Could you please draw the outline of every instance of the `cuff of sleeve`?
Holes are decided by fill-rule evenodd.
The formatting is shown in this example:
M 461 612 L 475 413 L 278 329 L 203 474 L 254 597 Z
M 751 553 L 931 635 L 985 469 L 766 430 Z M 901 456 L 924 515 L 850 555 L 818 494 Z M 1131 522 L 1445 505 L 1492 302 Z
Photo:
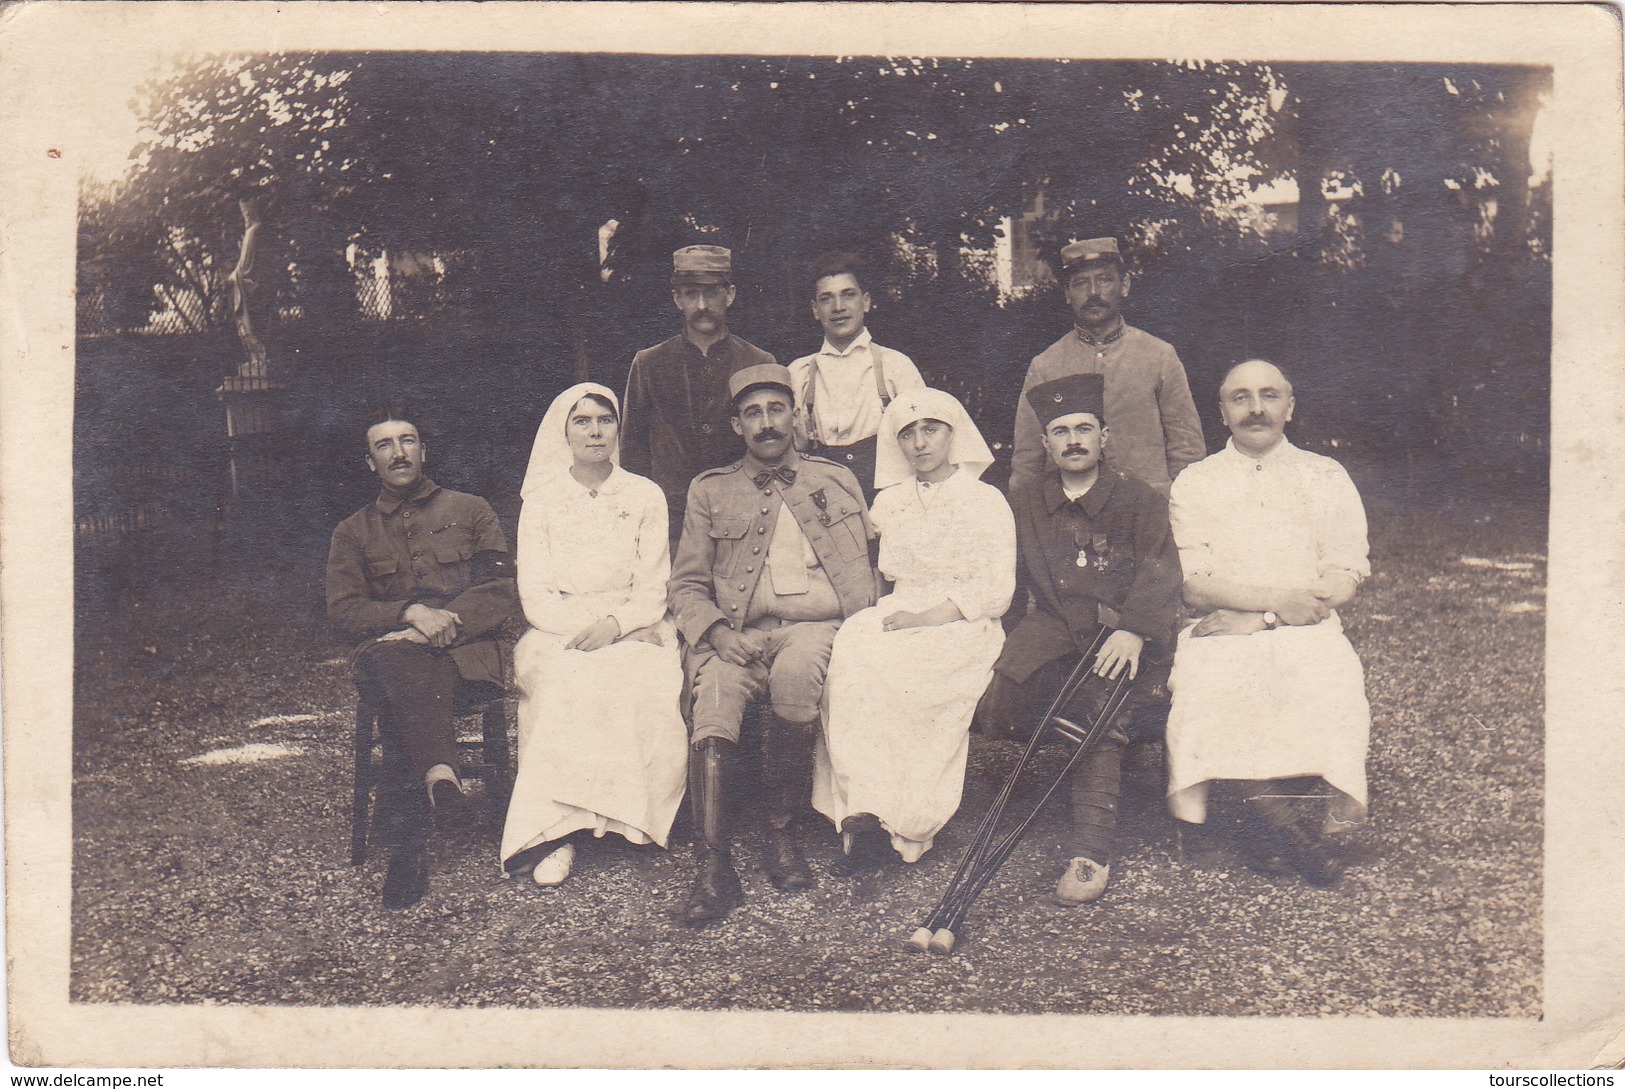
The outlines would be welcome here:
M 708 609 L 697 612 L 682 619 L 678 626 L 688 645 L 692 647 L 702 641 L 705 634 L 718 620 L 726 623 L 726 618 L 719 609 L 712 606 Z
M 975 602 L 965 595 L 959 594 L 949 594 L 946 601 L 958 608 L 964 619 L 968 621 L 976 621 L 986 617 L 986 612 L 980 608 L 979 603 Z

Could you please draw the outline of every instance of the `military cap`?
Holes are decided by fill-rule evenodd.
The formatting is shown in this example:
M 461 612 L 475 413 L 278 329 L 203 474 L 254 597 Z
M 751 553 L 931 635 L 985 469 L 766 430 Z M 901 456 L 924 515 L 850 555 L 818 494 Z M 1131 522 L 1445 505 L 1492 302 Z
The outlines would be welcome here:
M 1121 265 L 1122 261 L 1117 239 L 1108 237 L 1073 242 L 1061 249 L 1061 259 L 1063 271 L 1069 271 L 1076 266 L 1093 261 L 1109 261 Z
M 694 245 L 677 249 L 673 254 L 673 269 L 671 280 L 672 284 L 726 284 L 731 282 L 731 251 L 725 247 L 709 245 Z
M 1097 373 L 1084 373 L 1064 376 L 1041 384 L 1028 390 L 1026 396 L 1037 417 L 1041 428 L 1047 428 L 1052 421 L 1060 417 L 1077 413 L 1091 413 L 1104 426 L 1104 376 Z
M 768 385 L 781 387 L 793 396 L 793 389 L 791 375 L 789 369 L 783 365 L 775 363 L 762 363 L 745 367 L 733 373 L 729 379 L 730 400 L 736 405 L 742 395 L 754 387 Z

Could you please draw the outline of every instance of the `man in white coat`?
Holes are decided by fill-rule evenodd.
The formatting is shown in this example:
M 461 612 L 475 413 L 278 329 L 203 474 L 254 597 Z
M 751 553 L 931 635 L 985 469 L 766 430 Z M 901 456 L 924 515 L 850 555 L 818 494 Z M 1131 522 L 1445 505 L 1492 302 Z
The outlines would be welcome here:
M 1336 614 L 1369 574 L 1364 507 L 1346 471 L 1335 460 L 1297 448 L 1283 436 L 1295 406 L 1292 385 L 1278 367 L 1259 359 L 1233 367 L 1220 386 L 1220 411 L 1232 437 L 1224 449 L 1185 470 L 1172 484 L 1170 518 L 1184 576 L 1183 597 L 1197 619 L 1179 637 L 1171 679 L 1173 705 L 1168 724 L 1169 802 L 1175 817 L 1198 824 L 1205 820 L 1207 789 L 1211 780 L 1241 780 L 1252 824 L 1268 846 L 1315 886 L 1334 885 L 1342 866 L 1321 837 L 1324 830 L 1364 819 L 1367 801 L 1365 762 L 1371 722 L 1360 663 Z M 1330 802 L 1318 821 L 1308 820 L 1310 803 Z

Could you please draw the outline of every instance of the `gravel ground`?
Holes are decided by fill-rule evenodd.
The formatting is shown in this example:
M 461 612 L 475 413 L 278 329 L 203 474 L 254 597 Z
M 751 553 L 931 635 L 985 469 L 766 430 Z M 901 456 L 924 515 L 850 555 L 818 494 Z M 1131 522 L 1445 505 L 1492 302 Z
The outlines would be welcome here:
M 922 1011 L 1528 1017 L 1540 1014 L 1545 514 L 1507 509 L 1456 517 L 1373 511 L 1373 576 L 1344 617 L 1366 669 L 1373 712 L 1372 821 L 1348 836 L 1355 866 L 1330 892 L 1247 869 L 1219 828 L 1178 831 L 1160 803 L 1160 750 L 1136 746 L 1126 776 L 1121 852 L 1107 898 L 1088 909 L 1062 909 L 1046 902 L 1063 862 L 1067 807 L 1049 810 L 973 912 L 952 958 L 913 954 L 899 946 L 940 893 L 975 822 L 1018 752 L 1012 744 L 974 741 L 965 805 L 922 862 L 851 882 L 824 875 L 809 894 L 777 893 L 760 873 L 754 832 L 742 838 L 747 903 L 722 925 L 694 932 L 675 922 L 693 870 L 686 842 L 667 853 L 608 840 L 588 845 L 566 885 L 550 891 L 499 876 L 494 826 L 432 841 L 430 894 L 412 910 L 386 913 L 377 902 L 385 859 L 377 852 L 359 869 L 347 864 L 351 698 L 342 653 L 320 622 L 320 548 L 289 556 L 284 573 L 257 568 L 236 586 L 192 579 L 123 592 L 111 604 L 81 608 L 75 704 L 75 850 L 71 995 L 75 1001 Z M 822 823 L 804 838 L 816 870 L 836 857 L 836 837 Z M 253 762 L 219 762 L 208 754 L 245 747 Z

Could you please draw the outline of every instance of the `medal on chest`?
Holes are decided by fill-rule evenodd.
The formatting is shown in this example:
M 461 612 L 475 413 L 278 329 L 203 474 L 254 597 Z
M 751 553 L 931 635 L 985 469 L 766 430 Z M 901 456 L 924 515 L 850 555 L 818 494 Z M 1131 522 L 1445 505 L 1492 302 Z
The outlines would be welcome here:
M 1082 529 L 1074 529 L 1074 537 L 1078 550 L 1075 565 L 1081 569 L 1092 569 L 1098 572 L 1105 572 L 1111 563 L 1111 552 L 1110 543 L 1103 532 L 1096 532 L 1086 535 Z

